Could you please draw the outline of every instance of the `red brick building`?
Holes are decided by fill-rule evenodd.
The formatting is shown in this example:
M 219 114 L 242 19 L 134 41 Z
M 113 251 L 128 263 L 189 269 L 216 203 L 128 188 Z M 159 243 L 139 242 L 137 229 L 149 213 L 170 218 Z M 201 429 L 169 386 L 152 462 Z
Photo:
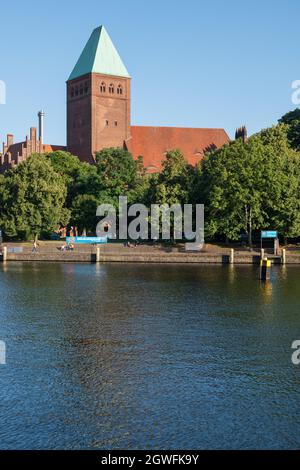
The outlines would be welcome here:
M 165 155 L 169 150 L 179 148 L 187 158 L 190 163 L 194 165 L 201 160 L 206 150 L 220 147 L 229 141 L 229 137 L 223 129 L 202 129 L 131 126 L 130 114 L 131 104 L 130 90 L 131 80 L 129 74 L 103 25 L 93 31 L 67 82 L 67 147 L 70 152 L 79 156 L 82 160 L 93 162 L 96 151 L 109 147 L 122 147 L 129 150 L 135 158 L 142 155 L 147 172 L 155 172 L 160 170 L 162 161 Z
M 54 151 L 59 150 L 66 150 L 66 146 L 62 146 L 43 144 L 41 139 L 37 135 L 37 129 L 34 127 L 30 128 L 30 133 L 28 137 L 27 135 L 24 142 L 14 143 L 13 135 L 8 133 L 6 143 L 3 143 L 2 154 L 0 152 L 0 170 L 4 171 L 26 160 L 31 154 L 36 153 L 45 153 Z
M 161 162 L 168 151 L 174 149 L 180 149 L 183 154 L 191 165 L 196 165 L 203 157 L 205 151 L 211 150 L 220 147 L 229 141 L 229 138 L 223 129 L 187 128 L 163 127 L 153 127 L 131 126 L 131 138 L 126 144 L 127 148 L 136 158 L 140 155 L 143 156 L 143 163 L 148 173 L 160 171 L 161 166 Z
M 134 158 L 143 157 L 144 165 L 148 172 L 156 172 L 160 170 L 162 161 L 169 150 L 180 149 L 191 164 L 195 165 L 201 160 L 206 150 L 220 147 L 229 141 L 229 137 L 223 129 L 217 129 L 131 126 L 131 96 L 130 92 L 131 78 L 105 28 L 101 26 L 93 31 L 76 64 L 67 82 L 67 150 L 78 157 L 83 161 L 94 162 L 96 152 L 106 147 L 120 147 L 128 150 L 133 154 Z M 3 145 L 3 153 L 0 157 L 0 167 L 7 168 L 24 160 L 33 152 L 44 152 L 66 148 L 62 146 L 44 145 L 42 139 L 37 139 L 36 128 L 31 128 L 29 137 L 23 142 L 14 144 L 12 135 L 7 135 L 7 143 Z M 40 121 L 40 134 L 42 134 Z

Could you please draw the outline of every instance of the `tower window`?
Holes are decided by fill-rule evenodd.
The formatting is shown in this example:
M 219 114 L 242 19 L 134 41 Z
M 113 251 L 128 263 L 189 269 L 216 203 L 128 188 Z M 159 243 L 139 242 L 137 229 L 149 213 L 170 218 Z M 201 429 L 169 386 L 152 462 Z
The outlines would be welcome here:
M 116 120 L 115 122 L 115 127 L 119 126 L 118 125 L 118 122 Z
M 78 86 L 76 86 L 75 89 L 75 96 L 78 96 Z
M 114 94 L 114 86 L 115 85 L 111 84 L 109 86 L 109 93 Z
M 110 125 L 109 124 L 109 121 L 107 119 L 106 121 L 106 126 Z
M 84 94 L 83 93 L 83 86 L 81 83 L 80 88 L 80 95 Z
M 71 95 L 71 98 L 75 97 L 74 96 L 74 89 L 72 86 L 71 90 L 71 94 L 70 92 Z
M 117 94 L 122 95 L 123 93 L 123 89 L 121 85 L 119 83 L 117 90 Z
M 84 90 L 85 94 L 87 94 L 89 89 L 88 84 L 88 82 L 85 82 L 84 86 Z
M 100 86 L 100 91 L 101 93 L 105 93 L 106 91 L 106 85 L 103 81 Z

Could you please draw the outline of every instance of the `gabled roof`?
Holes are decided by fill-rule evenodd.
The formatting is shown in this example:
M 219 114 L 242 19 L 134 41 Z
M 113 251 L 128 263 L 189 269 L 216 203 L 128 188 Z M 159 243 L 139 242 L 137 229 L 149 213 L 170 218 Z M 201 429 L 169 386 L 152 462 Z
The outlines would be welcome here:
M 100 26 L 93 31 L 76 64 L 68 80 L 71 80 L 90 73 L 95 73 L 130 78 L 127 70 L 104 26 Z
M 143 156 L 143 162 L 147 172 L 157 172 L 161 170 L 161 164 L 167 152 L 171 150 L 178 149 L 181 151 L 191 165 L 196 165 L 203 157 L 205 151 L 211 150 L 220 147 L 229 142 L 230 139 L 224 129 L 190 128 L 160 127 L 131 126 L 131 139 L 126 142 L 127 149 L 133 154 L 135 160 L 139 156 Z

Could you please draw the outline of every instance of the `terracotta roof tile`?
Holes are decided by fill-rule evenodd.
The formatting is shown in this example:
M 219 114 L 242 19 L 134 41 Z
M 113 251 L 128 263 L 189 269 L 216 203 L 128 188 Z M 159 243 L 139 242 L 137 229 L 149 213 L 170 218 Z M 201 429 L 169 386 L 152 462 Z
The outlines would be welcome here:
M 180 149 L 190 164 L 195 165 L 202 159 L 205 151 L 212 148 L 218 148 L 229 142 L 229 138 L 225 130 L 221 129 L 189 128 L 158 127 L 131 126 L 131 133 L 132 138 L 126 142 L 127 147 L 134 157 L 143 156 L 144 166 L 148 172 L 156 172 L 160 170 L 162 161 L 165 155 L 169 150 Z

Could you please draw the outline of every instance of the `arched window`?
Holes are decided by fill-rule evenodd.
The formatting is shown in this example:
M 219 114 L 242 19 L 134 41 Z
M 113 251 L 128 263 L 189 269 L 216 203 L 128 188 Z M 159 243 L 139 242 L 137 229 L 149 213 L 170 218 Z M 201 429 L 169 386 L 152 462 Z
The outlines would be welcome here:
M 71 90 L 71 94 L 70 92 L 71 95 L 71 98 L 75 97 L 74 96 L 74 89 L 72 86 Z
M 88 92 L 89 87 L 88 86 L 88 82 L 85 82 L 84 87 L 84 91 L 86 95 Z
M 76 86 L 75 89 L 75 96 L 78 96 L 78 86 Z
M 106 91 L 106 85 L 103 81 L 100 86 L 100 91 L 101 93 L 105 93 Z
M 111 83 L 109 86 L 109 93 L 113 94 L 114 92 L 114 85 Z
M 121 85 L 119 83 L 117 90 L 117 94 L 122 95 L 123 93 L 123 89 Z
M 83 90 L 84 92 L 83 88 L 83 84 L 81 84 L 80 87 L 80 95 L 83 95 Z

